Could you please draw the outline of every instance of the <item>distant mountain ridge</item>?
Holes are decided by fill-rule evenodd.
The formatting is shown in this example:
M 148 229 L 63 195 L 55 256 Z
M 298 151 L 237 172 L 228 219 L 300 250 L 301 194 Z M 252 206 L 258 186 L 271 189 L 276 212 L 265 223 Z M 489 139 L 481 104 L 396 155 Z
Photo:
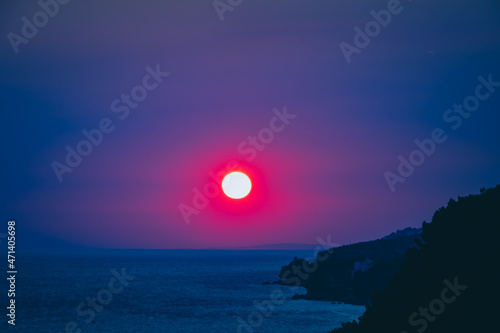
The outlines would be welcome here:
M 282 243 L 278 244 L 267 244 L 254 246 L 240 247 L 224 247 L 210 248 L 207 250 L 313 250 L 317 248 L 319 244 L 311 244 L 289 243 Z

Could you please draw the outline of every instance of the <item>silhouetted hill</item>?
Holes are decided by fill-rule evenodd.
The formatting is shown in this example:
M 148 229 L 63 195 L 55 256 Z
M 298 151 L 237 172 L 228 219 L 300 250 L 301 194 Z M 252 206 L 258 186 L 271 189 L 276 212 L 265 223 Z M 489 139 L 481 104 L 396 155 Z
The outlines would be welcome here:
M 406 236 L 415 236 L 415 235 L 419 236 L 418 238 L 420 238 L 420 235 L 422 231 L 422 229 L 420 228 L 413 228 L 409 227 L 402 230 L 399 230 L 388 235 L 382 238 L 383 239 L 389 239 L 398 238 Z
M 381 290 L 393 276 L 403 262 L 406 251 L 411 247 L 416 247 L 415 239 L 420 239 L 421 229 L 408 228 L 377 240 L 339 247 L 318 253 L 316 261 L 311 263 L 303 259 L 296 258 L 286 266 L 281 267 L 279 284 L 290 285 L 299 285 L 306 288 L 307 295 L 296 295 L 293 297 L 306 299 L 338 301 L 355 304 L 368 304 L 374 290 Z
M 372 303 L 358 322 L 348 323 L 331 332 L 340 333 L 401 333 L 482 332 L 499 331 L 495 321 L 499 308 L 498 304 L 500 273 L 498 266 L 498 256 L 500 249 L 498 237 L 500 218 L 500 186 L 488 190 L 482 189 L 480 195 L 471 195 L 450 200 L 446 208 L 443 207 L 436 211 L 430 223 L 423 223 L 422 241 L 417 248 L 410 249 L 402 266 L 382 291 L 373 294 Z

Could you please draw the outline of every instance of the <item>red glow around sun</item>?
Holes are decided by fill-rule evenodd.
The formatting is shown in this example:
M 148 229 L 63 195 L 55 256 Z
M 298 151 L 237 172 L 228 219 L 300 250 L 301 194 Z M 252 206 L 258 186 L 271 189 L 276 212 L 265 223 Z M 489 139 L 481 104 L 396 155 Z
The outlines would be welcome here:
M 247 161 L 236 160 L 232 160 L 216 167 L 214 171 L 210 172 L 208 181 L 212 183 L 216 183 L 220 191 L 220 194 L 211 199 L 211 206 L 215 210 L 223 214 L 236 215 L 246 215 L 258 212 L 265 202 L 267 197 L 267 190 L 265 178 L 258 168 Z M 222 182 L 225 177 L 234 172 L 238 172 L 243 174 L 249 179 L 251 186 L 248 194 L 238 199 L 232 198 L 223 190 Z

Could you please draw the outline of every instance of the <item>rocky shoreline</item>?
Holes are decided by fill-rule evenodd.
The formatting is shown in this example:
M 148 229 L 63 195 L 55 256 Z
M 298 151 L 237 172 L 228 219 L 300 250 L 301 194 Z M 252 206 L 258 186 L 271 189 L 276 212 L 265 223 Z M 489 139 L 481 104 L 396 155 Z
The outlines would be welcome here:
M 296 258 L 287 265 L 282 267 L 279 276 L 279 280 L 272 282 L 264 282 L 265 285 L 274 284 L 295 287 L 302 287 L 306 288 L 306 294 L 295 294 L 292 299 L 338 302 L 356 305 L 371 305 L 371 297 L 374 291 L 382 290 L 399 269 L 403 262 L 408 249 L 416 247 L 421 240 L 422 229 L 414 228 L 406 228 L 374 241 L 363 242 L 339 247 L 318 253 L 314 261 Z

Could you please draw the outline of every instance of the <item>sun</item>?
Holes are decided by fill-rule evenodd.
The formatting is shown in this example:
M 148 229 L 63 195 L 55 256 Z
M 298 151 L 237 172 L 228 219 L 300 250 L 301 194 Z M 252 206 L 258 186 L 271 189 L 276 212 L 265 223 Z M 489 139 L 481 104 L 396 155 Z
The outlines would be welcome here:
M 245 174 L 241 172 L 232 172 L 227 174 L 222 181 L 222 189 L 225 194 L 230 198 L 235 199 L 241 199 L 247 196 L 250 192 L 252 188 L 252 184 L 250 178 Z

